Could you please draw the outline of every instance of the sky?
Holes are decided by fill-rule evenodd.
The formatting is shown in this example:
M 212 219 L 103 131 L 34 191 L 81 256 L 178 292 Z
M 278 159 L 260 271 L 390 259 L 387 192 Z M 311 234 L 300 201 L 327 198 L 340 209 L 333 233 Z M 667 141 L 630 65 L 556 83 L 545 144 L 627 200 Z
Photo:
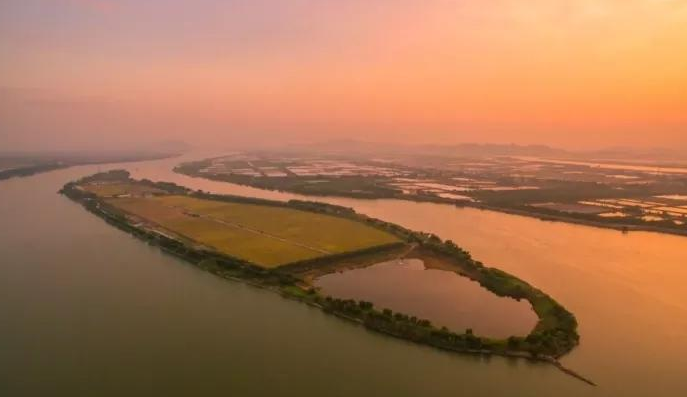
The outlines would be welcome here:
M 0 0 L 0 149 L 49 149 L 90 148 L 175 139 L 199 145 L 235 146 L 350 139 L 385 142 L 453 144 L 463 142 L 542 144 L 578 149 L 612 146 L 687 146 L 687 0 L 176 0 Z

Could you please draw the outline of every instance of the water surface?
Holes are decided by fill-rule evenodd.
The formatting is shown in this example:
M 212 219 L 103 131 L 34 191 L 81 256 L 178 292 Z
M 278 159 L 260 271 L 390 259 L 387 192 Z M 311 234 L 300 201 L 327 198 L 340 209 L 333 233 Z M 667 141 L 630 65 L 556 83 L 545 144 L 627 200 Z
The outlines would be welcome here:
M 394 311 L 429 320 L 436 326 L 445 326 L 455 332 L 461 333 L 470 327 L 477 335 L 504 338 L 512 335 L 523 336 L 529 334 L 536 324 L 538 319 L 529 302 L 499 297 L 482 287 L 476 282 L 450 271 L 426 268 L 422 260 L 416 259 L 404 259 L 380 263 L 368 267 L 327 274 L 315 280 L 315 285 L 322 289 L 323 294 L 343 299 L 365 300 L 373 302 L 378 309 L 388 308 Z
M 573 312 L 579 320 L 582 345 L 562 361 L 598 382 L 599 388 L 590 387 L 549 366 L 517 360 L 456 355 L 378 335 L 272 293 L 221 280 L 150 247 L 111 226 L 55 192 L 66 181 L 121 165 L 79 167 L 0 182 L 0 382 L 0 396 L 227 396 L 309 396 L 449 396 L 683 396 L 687 394 L 687 238 L 646 232 L 627 233 L 444 205 L 390 200 L 364 200 L 321 198 L 414 229 L 428 231 L 456 241 L 481 261 L 512 273 L 547 292 Z M 177 159 L 126 165 L 135 175 L 176 182 L 203 190 L 284 199 L 298 196 L 185 177 L 170 172 Z

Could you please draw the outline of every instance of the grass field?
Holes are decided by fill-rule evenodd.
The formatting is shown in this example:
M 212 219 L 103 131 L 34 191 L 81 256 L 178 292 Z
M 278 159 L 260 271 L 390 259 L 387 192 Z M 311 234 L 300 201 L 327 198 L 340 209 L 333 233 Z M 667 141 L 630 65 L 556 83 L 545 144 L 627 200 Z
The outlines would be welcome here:
M 273 206 L 213 201 L 181 196 L 161 196 L 146 198 L 109 198 L 109 203 L 130 213 L 155 223 L 172 232 L 235 257 L 241 258 L 265 267 L 274 267 L 301 260 L 362 249 L 399 241 L 395 236 L 355 221 L 332 216 Z

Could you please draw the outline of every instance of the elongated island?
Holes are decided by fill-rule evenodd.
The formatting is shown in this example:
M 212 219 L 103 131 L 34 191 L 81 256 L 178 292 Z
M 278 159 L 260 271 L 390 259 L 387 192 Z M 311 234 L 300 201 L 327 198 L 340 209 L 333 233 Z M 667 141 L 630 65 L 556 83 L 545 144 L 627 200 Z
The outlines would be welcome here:
M 244 282 L 279 293 L 285 297 L 299 301 L 384 334 L 450 351 L 477 354 L 496 354 L 548 362 L 588 383 L 593 383 L 561 365 L 557 360 L 579 344 L 576 319 L 571 313 L 545 293 L 516 277 L 497 269 L 485 266 L 451 241 L 443 241 L 436 235 L 409 230 L 404 227 L 360 214 L 349 208 L 316 202 L 295 200 L 284 202 L 237 196 L 221 195 L 192 190 L 172 183 L 132 179 L 127 171 L 115 170 L 86 177 L 66 184 L 60 192 L 116 227 L 220 277 Z M 476 282 L 497 296 L 529 301 L 538 319 L 536 325 L 528 335 L 496 339 L 474 334 L 471 329 L 455 330 L 437 326 L 425 319 L 376 307 L 374 302 L 335 298 L 326 295 L 312 283 L 317 277 L 345 269 L 362 268 L 386 261 L 404 258 L 421 260 L 435 268 L 451 271 Z

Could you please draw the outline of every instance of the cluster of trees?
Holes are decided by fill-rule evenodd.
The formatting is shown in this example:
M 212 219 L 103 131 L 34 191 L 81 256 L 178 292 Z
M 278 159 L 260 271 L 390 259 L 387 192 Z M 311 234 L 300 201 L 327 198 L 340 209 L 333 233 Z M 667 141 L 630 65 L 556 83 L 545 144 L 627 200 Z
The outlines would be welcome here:
M 518 210 L 530 214 L 555 217 L 563 217 L 602 224 L 636 226 L 644 226 L 648 225 L 669 229 L 684 229 L 684 226 L 675 224 L 671 219 L 664 219 L 660 221 L 652 221 L 648 222 L 641 218 L 643 211 L 640 207 L 625 207 L 622 211 L 629 217 L 619 218 L 607 218 L 601 217 L 595 214 L 591 214 L 575 212 L 564 212 L 549 208 L 537 207 L 533 206 L 522 205 L 518 206 L 513 206 L 512 209 Z
M 348 217 L 355 216 L 356 214 L 355 210 L 351 208 L 327 203 L 310 201 L 298 200 L 289 200 L 288 203 L 291 207 L 308 211 L 338 216 Z
M 577 322 L 574 316 L 559 304 L 555 302 L 547 302 L 549 308 L 539 316 L 543 319 L 534 331 L 524 339 L 527 344 L 527 348 L 533 355 L 544 354 L 554 356 L 558 356 L 574 348 L 579 342 L 579 336 L 577 332 Z M 534 310 L 537 311 L 537 305 Z
M 89 176 L 84 177 L 75 182 L 77 184 L 94 182 L 99 181 L 108 181 L 112 182 L 116 181 L 127 182 L 131 182 L 134 180 L 130 178 L 130 173 L 125 170 L 120 169 L 118 170 L 112 170 L 104 172 L 97 173 Z
M 187 188 L 171 182 L 155 182 L 147 179 L 137 180 L 132 179 L 129 172 L 121 169 L 97 173 L 84 177 L 75 182 L 71 182 L 66 185 L 74 186 L 82 184 L 97 182 L 111 182 L 134 183 L 159 189 L 171 194 L 187 194 L 191 190 Z
M 150 180 L 146 179 L 142 179 L 137 183 L 151 187 L 159 189 L 171 194 L 178 194 L 182 195 L 184 194 L 188 194 L 191 190 L 185 187 L 176 184 L 171 182 L 154 182 Z
M 324 298 L 319 298 L 318 301 L 326 312 L 334 312 L 355 317 L 360 317 L 373 311 L 373 305 L 371 302 L 363 301 L 357 301 L 350 299 L 342 299 L 334 298 L 327 296 Z
M 467 270 L 464 275 L 480 283 L 480 285 L 499 296 L 514 298 L 518 300 L 525 299 L 531 303 L 539 318 L 537 326 L 533 332 L 525 339 L 515 337 L 507 339 L 507 347 L 512 350 L 524 350 L 529 351 L 533 354 L 545 354 L 553 356 L 559 356 L 569 351 L 579 343 L 579 336 L 577 332 L 577 322 L 573 314 L 568 311 L 550 297 L 527 283 L 507 273 L 495 268 L 486 267 L 480 262 L 473 259 L 470 254 L 449 240 L 443 242 L 437 235 L 428 235 L 421 242 L 422 246 L 432 251 L 452 258 Z
M 79 201 L 87 199 L 94 199 L 98 197 L 94 194 L 84 190 L 77 189 L 77 183 L 73 182 L 70 182 L 63 186 L 63 187 L 60 191 L 60 193 L 74 200 Z
M 364 248 L 359 250 L 349 251 L 317 257 L 289 263 L 280 267 L 285 271 L 292 271 L 303 272 L 332 263 L 351 258 L 394 250 L 405 245 L 403 242 L 396 242 Z
M 53 170 L 61 168 L 66 167 L 66 164 L 59 162 L 54 162 L 50 163 L 41 164 L 26 166 L 4 170 L 0 170 L 0 180 L 9 179 L 9 178 L 30 176 L 39 173 Z
M 470 329 L 466 330 L 462 335 L 451 331 L 445 327 L 439 328 L 434 327 L 429 320 L 419 319 L 414 316 L 410 316 L 400 313 L 392 313 L 390 309 L 386 309 L 381 312 L 370 312 L 364 319 L 364 325 L 368 328 L 376 330 L 416 342 L 430 345 L 441 348 L 461 351 L 468 350 L 488 350 L 492 347 L 486 341 L 479 337 L 474 335 Z
M 432 233 L 429 237 L 422 241 L 422 245 L 433 251 L 450 257 L 457 260 L 462 264 L 473 269 L 478 269 L 483 267 L 482 263 L 474 260 L 469 252 L 456 245 L 453 241 L 449 240 L 443 241 L 437 236 Z
M 318 297 L 317 301 L 325 311 L 361 320 L 365 327 L 401 338 L 442 348 L 461 351 L 491 349 L 490 343 L 473 334 L 472 330 L 468 329 L 462 334 L 452 332 L 445 327 L 439 328 L 434 327 L 430 321 L 390 310 L 391 309 L 376 310 L 372 302 L 362 301 L 357 301 L 350 299 L 336 299 L 328 296 L 324 298 Z
M 236 203 L 249 204 L 266 205 L 278 207 L 288 207 L 287 203 L 279 201 L 258 198 L 245 196 L 225 195 L 209 193 L 198 190 L 190 193 L 193 197 L 210 200 Z
M 517 300 L 524 299 L 535 299 L 540 295 L 539 291 L 528 284 L 498 269 L 493 268 L 481 267 L 479 270 L 479 277 L 478 281 L 480 285 L 499 296 L 513 298 Z

